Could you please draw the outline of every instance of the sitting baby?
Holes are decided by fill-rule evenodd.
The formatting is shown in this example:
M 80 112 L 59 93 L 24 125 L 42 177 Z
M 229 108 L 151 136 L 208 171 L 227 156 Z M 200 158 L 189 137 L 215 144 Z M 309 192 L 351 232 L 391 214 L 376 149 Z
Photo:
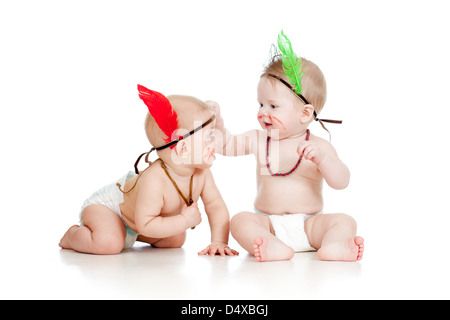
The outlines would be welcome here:
M 222 132 L 217 152 L 229 156 L 255 154 L 257 169 L 257 195 L 254 204 L 255 212 L 240 212 L 231 219 L 231 233 L 238 243 L 259 261 L 290 260 L 296 252 L 317 250 L 318 259 L 325 260 L 356 261 L 362 259 L 364 248 L 364 239 L 356 234 L 356 221 L 351 217 L 343 213 L 329 214 L 322 214 L 323 204 L 322 190 L 323 180 L 334 189 L 345 189 L 349 182 L 350 174 L 346 165 L 340 160 L 334 147 L 327 141 L 310 133 L 309 126 L 315 119 L 325 128 L 323 122 L 339 123 L 342 121 L 319 119 L 318 115 L 324 106 L 326 95 L 325 79 L 320 69 L 313 62 L 296 56 L 288 39 L 282 31 L 278 39 L 278 45 L 282 54 L 277 54 L 261 75 L 257 90 L 259 106 L 257 117 L 262 130 L 252 130 L 240 135 L 231 135 L 225 128 L 218 104 L 212 101 L 208 102 L 214 110 L 217 119 L 216 129 Z

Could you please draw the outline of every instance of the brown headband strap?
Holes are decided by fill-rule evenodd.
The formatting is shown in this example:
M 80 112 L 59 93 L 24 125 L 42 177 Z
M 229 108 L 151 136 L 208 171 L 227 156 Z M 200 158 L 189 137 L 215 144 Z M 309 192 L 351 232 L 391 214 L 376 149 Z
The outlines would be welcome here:
M 291 90 L 294 93 L 306 104 L 310 104 L 306 98 L 301 94 L 297 94 L 289 83 L 283 79 L 275 75 L 271 74 L 266 75 L 270 77 L 278 80 Z M 313 112 L 314 118 L 315 120 L 319 122 L 324 129 L 328 132 L 329 132 L 327 128 L 324 126 L 323 122 L 331 123 L 336 124 L 342 124 L 342 120 L 318 119 L 316 111 Z
M 188 133 L 182 136 L 181 136 L 177 139 L 173 140 L 166 144 L 162 146 L 158 147 L 152 147 L 149 152 L 142 153 L 137 159 L 134 165 L 135 173 L 139 175 L 138 165 L 142 157 L 145 155 L 145 162 L 150 164 L 149 157 L 150 153 L 154 151 L 154 150 L 159 151 L 172 146 L 179 142 L 181 140 L 185 139 L 208 125 L 213 121 L 215 120 L 215 115 L 212 115 L 208 120 L 201 125 L 195 128 Z
M 292 91 L 306 104 L 310 104 L 306 98 L 301 94 L 297 94 L 294 90 L 293 88 L 288 82 L 281 78 L 275 75 L 271 74 L 267 74 L 267 76 L 278 80 L 286 86 Z
M 343 121 L 342 120 L 338 120 L 322 119 L 317 118 L 316 112 L 314 111 L 315 122 L 316 121 L 318 121 L 321 125 L 324 130 L 325 130 L 330 134 L 329 130 L 327 129 L 323 123 L 324 122 L 336 124 L 342 124 Z M 331 138 L 330 139 L 331 141 Z

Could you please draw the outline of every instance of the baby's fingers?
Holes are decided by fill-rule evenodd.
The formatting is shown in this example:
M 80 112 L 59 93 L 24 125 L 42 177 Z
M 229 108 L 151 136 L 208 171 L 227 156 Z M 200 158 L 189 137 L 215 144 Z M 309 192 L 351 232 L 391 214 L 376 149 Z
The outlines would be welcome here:
M 199 252 L 198 251 L 198 255 L 205 255 L 209 252 L 210 248 L 209 245 L 208 247 L 204 249 Z
M 225 250 L 226 255 L 230 256 L 239 255 L 239 253 L 235 250 L 228 247 L 226 247 Z
M 223 247 L 220 247 L 215 250 L 217 251 L 213 253 L 215 254 L 211 254 L 213 255 L 217 254 L 217 253 L 221 255 L 221 256 L 225 256 L 226 255 Z
M 315 155 L 314 149 L 313 146 L 310 145 L 306 147 L 303 152 L 303 157 L 308 160 L 312 159 Z
M 210 107 L 211 111 L 212 110 L 214 114 L 219 115 L 220 113 L 220 108 L 219 104 L 216 101 L 208 100 L 204 102 Z
M 306 142 L 301 143 L 298 147 L 297 149 L 297 153 L 300 155 L 303 155 L 305 150 L 309 145 L 310 147 L 310 143 L 306 141 Z
M 198 209 L 198 205 L 197 202 L 194 202 L 190 205 L 193 207 Z

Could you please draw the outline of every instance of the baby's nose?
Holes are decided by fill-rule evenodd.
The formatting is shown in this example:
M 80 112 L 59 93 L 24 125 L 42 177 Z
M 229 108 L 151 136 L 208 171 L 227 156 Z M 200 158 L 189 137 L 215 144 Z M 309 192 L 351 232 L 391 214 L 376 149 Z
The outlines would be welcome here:
M 269 115 L 267 111 L 263 111 L 261 110 L 258 115 L 258 118 L 267 117 L 269 116 L 267 115 Z

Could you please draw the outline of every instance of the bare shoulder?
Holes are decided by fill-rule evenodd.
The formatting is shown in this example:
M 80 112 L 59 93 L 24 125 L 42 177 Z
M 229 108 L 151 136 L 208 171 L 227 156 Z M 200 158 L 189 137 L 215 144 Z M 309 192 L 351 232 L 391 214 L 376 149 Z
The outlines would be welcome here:
M 205 184 L 207 181 L 208 180 L 212 179 L 213 181 L 213 176 L 212 172 L 209 168 L 205 168 L 203 169 L 198 169 L 195 171 L 194 178 L 198 181 L 199 181 L 203 184 Z
M 140 176 L 136 176 L 132 179 L 139 179 L 138 184 L 141 190 L 149 189 L 160 188 L 164 181 L 165 175 L 158 160 L 148 168 L 141 172 Z
M 202 182 L 201 184 L 202 188 L 200 194 L 205 205 L 206 206 L 218 200 L 219 200 L 223 201 L 214 179 L 212 172 L 210 169 L 202 169 L 200 174 L 201 176 Z
M 328 141 L 322 138 L 312 134 L 311 133 L 309 141 L 313 142 L 315 144 L 322 150 L 328 153 L 331 153 L 336 154 L 336 151 L 332 144 Z

